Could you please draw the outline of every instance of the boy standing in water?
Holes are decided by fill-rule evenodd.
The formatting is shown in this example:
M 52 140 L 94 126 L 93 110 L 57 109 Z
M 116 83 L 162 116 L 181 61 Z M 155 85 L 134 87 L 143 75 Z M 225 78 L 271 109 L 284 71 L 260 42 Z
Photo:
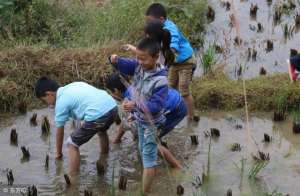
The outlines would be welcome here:
M 190 44 L 175 24 L 167 18 L 167 13 L 163 5 L 159 3 L 154 3 L 150 5 L 146 12 L 146 17 L 148 21 L 159 20 L 163 24 L 164 28 L 170 32 L 171 36 L 171 42 L 170 47 L 176 55 L 175 63 L 169 67 L 168 74 L 168 78 L 169 86 L 178 89 L 183 97 L 188 109 L 188 114 L 189 120 L 199 121 L 199 117 L 194 115 L 194 107 L 193 98 L 190 91 L 190 85 L 192 80 L 193 72 L 196 66 L 195 60 L 193 56 L 193 50 Z
M 136 53 L 138 64 L 133 61 L 132 62 L 128 61 L 125 63 L 116 55 L 111 55 L 110 60 L 114 67 L 122 73 L 128 75 L 133 75 L 134 77 L 132 85 L 133 92 L 131 96 L 131 100 L 124 101 L 122 105 L 124 110 L 128 112 L 134 111 L 134 116 L 137 122 L 138 135 L 139 141 L 139 148 L 141 155 L 144 169 L 143 174 L 143 193 L 149 192 L 152 183 L 155 176 L 155 169 L 157 165 L 157 141 L 156 134 L 157 130 L 165 121 L 165 117 L 163 114 L 163 106 L 167 96 L 168 91 L 166 71 L 161 65 L 156 64 L 160 49 L 159 44 L 154 40 L 147 38 L 145 38 L 138 44 Z
M 45 103 L 50 106 L 50 105 L 55 106 L 55 121 L 57 129 L 56 132 L 56 158 L 59 159 L 63 157 L 62 150 L 64 135 L 64 124 L 71 118 L 83 121 L 83 125 L 72 133 L 67 140 L 69 159 L 69 173 L 72 177 L 78 172 L 80 164 L 80 156 L 79 147 L 90 140 L 95 134 L 98 134 L 100 143 L 101 151 L 102 154 L 107 154 L 109 150 L 109 142 L 107 132 L 106 132 L 114 121 L 117 115 L 117 105 L 115 101 L 106 91 L 98 89 L 84 82 L 74 82 L 62 87 L 59 86 L 55 81 L 45 77 L 41 77 L 37 82 L 35 86 L 35 95 Z

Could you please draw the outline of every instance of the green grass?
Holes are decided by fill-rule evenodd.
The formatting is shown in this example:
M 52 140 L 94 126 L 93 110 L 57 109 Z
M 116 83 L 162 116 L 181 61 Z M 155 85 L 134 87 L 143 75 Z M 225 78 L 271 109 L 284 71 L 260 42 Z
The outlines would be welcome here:
M 213 72 L 213 67 L 216 63 L 217 62 L 216 58 L 216 54 L 215 47 L 214 45 L 209 45 L 209 46 L 206 50 L 202 55 L 201 59 L 201 63 L 203 68 L 204 74 L 208 74 Z
M 113 0 L 109 1 L 103 6 L 96 6 L 96 3 L 90 3 L 83 6 L 77 1 L 57 1 L 35 0 L 22 6 L 16 11 L 16 5 L 10 3 L 16 0 L 4 0 L 8 1 L 0 10 L 0 42 L 2 46 L 11 47 L 18 45 L 30 45 L 43 43 L 55 47 L 99 47 L 108 44 L 113 40 L 135 41 L 142 36 L 142 30 L 145 19 L 144 15 L 147 8 L 153 1 L 151 0 Z M 205 22 L 206 0 L 191 0 L 193 1 L 179 0 L 175 1 L 169 0 L 162 0 L 161 2 L 167 7 L 170 18 L 175 21 L 185 34 L 192 42 L 197 44 L 202 36 L 201 33 L 204 29 Z

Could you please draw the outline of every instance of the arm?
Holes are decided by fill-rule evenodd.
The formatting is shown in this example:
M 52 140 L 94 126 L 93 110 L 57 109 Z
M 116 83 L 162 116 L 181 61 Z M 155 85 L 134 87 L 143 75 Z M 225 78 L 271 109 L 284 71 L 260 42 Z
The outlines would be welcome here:
M 57 128 L 56 133 L 56 158 L 59 159 L 63 156 L 62 152 L 62 148 L 64 135 L 64 126 L 62 127 Z
M 177 29 L 173 27 L 165 27 L 165 29 L 169 31 L 171 36 L 171 40 L 170 47 L 172 51 L 172 52 L 177 53 L 175 52 L 179 51 L 179 40 L 180 36 L 179 33 Z
M 135 59 L 131 58 L 127 58 L 119 57 L 115 55 L 111 55 L 109 59 L 111 64 L 112 64 L 114 68 L 121 72 L 122 74 L 129 75 L 134 75 L 135 70 L 138 65 L 138 61 Z

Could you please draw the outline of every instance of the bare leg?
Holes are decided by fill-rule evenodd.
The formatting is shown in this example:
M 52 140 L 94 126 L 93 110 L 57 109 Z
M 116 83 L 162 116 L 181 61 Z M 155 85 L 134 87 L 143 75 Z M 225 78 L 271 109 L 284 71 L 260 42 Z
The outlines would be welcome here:
M 69 144 L 71 145 L 68 146 L 69 158 L 69 175 L 72 176 L 76 175 L 79 170 L 80 162 L 80 155 L 79 148 L 74 146 L 74 145 Z
M 109 151 L 109 139 L 106 131 L 104 132 L 100 132 L 98 133 L 99 139 L 101 150 L 101 154 L 107 154 Z
M 187 107 L 188 113 L 188 118 L 189 120 L 193 120 L 194 115 L 194 111 L 193 98 L 191 95 L 190 95 L 183 97 L 184 99 L 184 101 Z
M 179 162 L 168 149 L 161 145 L 158 145 L 158 148 L 159 152 L 164 159 L 170 164 L 172 168 L 178 169 L 182 169 L 182 167 L 180 163 Z
M 118 131 L 116 137 L 114 138 L 113 143 L 116 144 L 121 143 L 121 140 L 123 136 L 125 133 L 124 126 L 123 128 L 123 124 L 122 122 L 118 128 Z
M 154 179 L 156 171 L 156 168 L 154 167 L 150 168 L 144 168 L 143 175 L 143 193 L 149 193 L 151 188 L 152 183 Z

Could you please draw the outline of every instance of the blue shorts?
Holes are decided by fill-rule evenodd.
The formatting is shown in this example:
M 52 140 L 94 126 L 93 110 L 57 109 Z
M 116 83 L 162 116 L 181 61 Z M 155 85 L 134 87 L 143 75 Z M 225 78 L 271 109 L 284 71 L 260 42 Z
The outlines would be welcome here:
M 166 114 L 166 120 L 164 125 L 162 129 L 159 134 L 159 138 L 161 138 L 167 134 L 174 129 L 176 125 L 178 125 L 181 121 L 187 114 L 187 108 L 183 100 L 181 98 L 181 102 L 178 105 L 175 110 L 170 111 L 170 113 Z
M 138 127 L 139 147 L 140 153 L 142 158 L 143 166 L 144 168 L 148 168 L 155 167 L 157 164 L 157 151 L 156 132 L 156 128 L 149 126 L 151 125 L 147 125 L 140 123 L 138 123 L 137 127 Z

